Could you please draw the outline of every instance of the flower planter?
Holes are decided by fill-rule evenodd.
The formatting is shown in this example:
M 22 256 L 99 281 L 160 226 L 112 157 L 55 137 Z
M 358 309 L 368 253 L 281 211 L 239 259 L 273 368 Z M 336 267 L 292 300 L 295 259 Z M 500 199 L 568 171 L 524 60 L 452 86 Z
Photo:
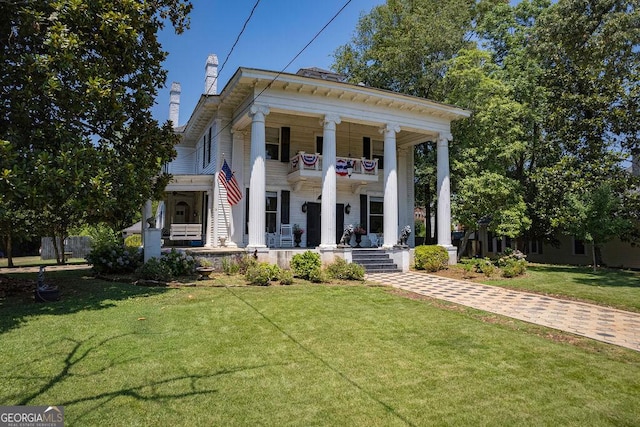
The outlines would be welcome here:
M 60 298 L 59 290 L 57 286 L 48 286 L 44 287 L 37 287 L 34 293 L 34 297 L 36 302 L 51 302 L 58 301 Z
M 200 275 L 199 279 L 197 280 L 202 280 L 209 279 L 211 274 L 216 270 L 212 267 L 199 267 L 195 269 Z

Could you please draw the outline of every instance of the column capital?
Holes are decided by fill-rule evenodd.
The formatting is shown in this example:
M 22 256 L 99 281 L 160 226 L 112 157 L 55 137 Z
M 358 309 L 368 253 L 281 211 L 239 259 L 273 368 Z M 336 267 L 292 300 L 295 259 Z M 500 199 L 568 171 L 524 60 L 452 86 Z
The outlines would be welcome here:
M 329 125 L 336 125 L 341 123 L 341 119 L 339 115 L 331 113 L 332 114 L 326 114 L 324 118 L 320 121 L 320 123 L 323 127 Z
M 254 120 L 258 120 L 262 118 L 270 113 L 270 111 L 269 107 L 265 105 L 254 104 L 250 107 L 249 114 Z
M 379 131 L 382 134 L 390 133 L 391 132 L 395 133 L 399 133 L 401 129 L 399 124 L 395 123 L 387 123 L 380 128 Z
M 443 133 L 439 133 L 437 143 L 438 141 L 438 145 L 445 144 L 454 139 L 451 133 L 447 132 L 441 132 Z

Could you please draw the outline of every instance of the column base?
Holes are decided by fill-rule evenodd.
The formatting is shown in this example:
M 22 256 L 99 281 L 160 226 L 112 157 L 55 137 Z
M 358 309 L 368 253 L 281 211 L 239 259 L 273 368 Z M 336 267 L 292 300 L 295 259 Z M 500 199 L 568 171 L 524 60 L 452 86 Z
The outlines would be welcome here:
M 457 263 L 457 256 L 458 248 L 452 245 L 444 245 L 440 244 L 439 246 L 441 246 L 447 250 L 449 257 L 449 265 L 456 265 Z

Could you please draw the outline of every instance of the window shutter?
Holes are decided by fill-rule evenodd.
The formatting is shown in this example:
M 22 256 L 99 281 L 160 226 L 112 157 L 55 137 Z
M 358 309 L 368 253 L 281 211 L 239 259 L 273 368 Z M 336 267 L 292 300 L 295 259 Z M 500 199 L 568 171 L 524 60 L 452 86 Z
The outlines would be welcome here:
M 368 204 L 367 195 L 365 194 L 361 194 L 360 197 L 360 224 L 368 233 Z
M 208 132 L 207 151 L 208 155 L 207 156 L 207 164 L 210 164 L 211 162 L 212 141 L 212 129 L 210 126 Z
M 320 154 L 321 156 L 323 153 L 323 136 L 317 136 L 316 139 L 316 153 Z
M 206 165 L 206 144 L 206 133 L 203 138 L 203 151 L 202 166 L 203 170 Z
M 363 137 L 363 156 L 367 159 L 371 159 L 371 139 L 368 137 Z
M 281 224 L 290 224 L 290 191 L 286 190 L 281 190 Z
M 281 162 L 289 163 L 290 158 L 290 127 L 282 127 L 281 130 Z

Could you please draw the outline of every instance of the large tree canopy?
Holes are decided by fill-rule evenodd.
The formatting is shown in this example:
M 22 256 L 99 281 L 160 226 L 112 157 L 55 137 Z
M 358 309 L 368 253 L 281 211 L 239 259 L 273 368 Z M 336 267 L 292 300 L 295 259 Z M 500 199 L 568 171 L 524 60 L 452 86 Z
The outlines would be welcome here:
M 515 5 L 499 0 L 462 1 L 458 0 L 389 0 L 362 17 L 352 42 L 336 51 L 335 70 L 348 74 L 353 81 L 451 103 L 474 110 L 473 117 L 453 124 L 454 143 L 451 148 L 454 211 L 467 228 L 473 228 L 478 218 L 485 218 L 483 207 L 496 220 L 489 227 L 510 236 L 519 230 L 523 237 L 552 239 L 557 232 L 575 232 L 575 225 L 582 220 L 572 213 L 581 192 L 598 195 L 602 184 L 617 201 L 616 216 L 630 218 L 638 214 L 637 180 L 625 170 L 625 162 L 640 154 L 640 21 L 639 0 L 522 0 Z M 421 188 L 429 188 L 432 173 L 427 170 L 416 172 Z M 611 227 L 612 233 L 622 234 L 621 227 Z M 465 216 L 465 206 L 474 208 L 472 214 Z M 514 193 L 512 198 L 503 197 L 506 189 Z M 424 158 L 422 146 L 418 151 L 418 159 Z M 514 223 L 507 231 L 505 221 Z M 437 10 L 437 18 L 428 13 Z
M 0 95 L 2 102 L 0 113 L 0 139 L 8 142 L 11 151 L 20 161 L 8 168 L 14 182 L 22 182 L 14 187 L 22 208 L 30 211 L 44 231 L 61 238 L 70 225 L 82 220 L 109 222 L 114 227 L 120 227 L 132 219 L 139 206 L 163 188 L 168 178 L 161 170 L 161 165 L 173 158 L 175 138 L 169 124 L 162 126 L 153 119 L 150 112 L 157 90 L 165 84 L 166 72 L 161 65 L 166 56 L 157 39 L 158 32 L 170 21 L 178 34 L 188 27 L 189 0 L 24 0 L 0 3 Z M 11 227 L 0 230 L 0 234 L 7 235 L 12 231 Z

